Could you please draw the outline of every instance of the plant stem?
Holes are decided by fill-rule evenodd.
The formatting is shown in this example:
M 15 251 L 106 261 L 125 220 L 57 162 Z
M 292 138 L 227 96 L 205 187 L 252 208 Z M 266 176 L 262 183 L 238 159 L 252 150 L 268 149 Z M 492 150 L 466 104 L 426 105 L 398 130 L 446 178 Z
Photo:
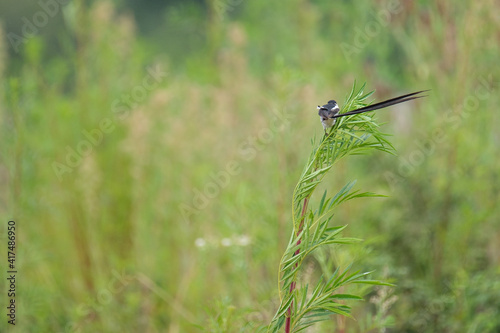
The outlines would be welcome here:
M 305 217 L 305 213 L 307 209 L 308 203 L 309 201 L 307 196 L 304 200 L 303 206 L 301 214 L 301 222 L 300 222 L 298 230 L 296 234 L 298 236 L 302 231 L 304 223 Z M 285 331 L 286 333 L 290 333 L 291 317 L 292 313 L 293 301 L 292 301 L 287 311 L 287 316 L 285 326 Z M 293 281 L 290 285 L 290 294 L 292 294 L 294 290 L 296 285 L 296 281 Z M 297 249 L 294 255 L 298 255 L 300 253 L 300 249 Z M 297 242 L 297 246 L 301 244 L 301 239 L 300 238 Z M 296 268 L 298 265 L 298 261 L 295 265 Z

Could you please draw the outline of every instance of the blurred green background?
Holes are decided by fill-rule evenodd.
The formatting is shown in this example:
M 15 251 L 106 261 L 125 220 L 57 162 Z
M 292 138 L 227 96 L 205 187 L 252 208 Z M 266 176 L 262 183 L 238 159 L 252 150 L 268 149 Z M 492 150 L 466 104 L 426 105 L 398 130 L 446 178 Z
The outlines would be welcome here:
M 2 270 L 0 303 L 6 314 L 6 232 L 8 219 L 17 221 L 17 325 L 13 329 L 3 313 L 0 331 L 37 332 L 251 332 L 270 321 L 278 306 L 277 265 L 291 233 L 291 196 L 310 150 L 312 137 L 323 135 L 315 106 L 334 98 L 341 104 L 355 80 L 375 91 L 375 101 L 429 88 L 429 97 L 376 113 L 398 151 L 398 157 L 378 153 L 348 159 L 334 168 L 323 187 L 335 192 L 349 181 L 358 178 L 357 189 L 389 195 L 384 199 L 362 199 L 341 207 L 334 220 L 337 225 L 349 224 L 346 235 L 365 239 L 358 245 L 334 247 L 311 258 L 301 281 L 319 277 L 324 262 L 373 272 L 372 277 L 396 283 L 396 287 L 361 289 L 366 301 L 353 304 L 355 320 L 335 317 L 308 332 L 500 332 L 500 132 L 499 99 L 500 5 L 495 1 L 360 1 L 292 0 L 285 3 L 260 0 L 136 1 L 1 1 L 0 79 L 1 149 L 0 171 Z

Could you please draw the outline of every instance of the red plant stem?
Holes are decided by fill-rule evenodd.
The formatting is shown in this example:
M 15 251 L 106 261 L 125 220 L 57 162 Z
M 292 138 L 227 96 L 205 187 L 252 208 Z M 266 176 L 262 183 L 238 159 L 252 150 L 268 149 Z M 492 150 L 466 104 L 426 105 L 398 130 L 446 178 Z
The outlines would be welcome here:
M 307 196 L 304 200 L 303 207 L 301 215 L 301 221 L 297 232 L 297 236 L 301 233 L 303 228 L 305 217 L 305 213 L 307 209 L 308 201 L 308 200 Z M 293 304 L 293 300 L 287 311 L 287 316 L 285 324 L 285 331 L 286 333 L 290 333 L 291 317 Z M 296 281 L 293 281 L 290 286 L 290 293 L 291 295 L 294 290 L 296 285 Z M 298 255 L 300 253 L 300 249 L 297 249 L 294 255 Z M 301 239 L 300 238 L 297 242 L 297 246 L 301 244 Z M 298 265 L 298 261 L 295 265 L 296 268 Z

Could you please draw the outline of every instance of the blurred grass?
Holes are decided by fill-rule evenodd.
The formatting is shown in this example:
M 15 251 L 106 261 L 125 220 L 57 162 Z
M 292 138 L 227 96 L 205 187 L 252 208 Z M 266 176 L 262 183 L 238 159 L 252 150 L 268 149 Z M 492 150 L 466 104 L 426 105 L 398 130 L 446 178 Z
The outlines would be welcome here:
M 277 306 L 277 265 L 291 228 L 290 211 L 291 194 L 309 150 L 311 137 L 323 133 L 314 107 L 332 98 L 342 101 L 355 79 L 377 90 L 376 100 L 420 89 L 432 89 L 428 98 L 401 108 L 379 112 L 400 156 L 375 155 L 353 158 L 341 164 L 326 183 L 335 189 L 356 178 L 361 189 L 390 195 L 389 199 L 352 202 L 337 217 L 337 224 L 349 223 L 348 234 L 365 239 L 365 243 L 325 254 L 310 263 L 312 275 L 323 267 L 353 262 L 356 268 L 375 271 L 375 277 L 392 279 L 398 286 L 388 292 L 365 290 L 367 302 L 356 305 L 354 321 L 337 321 L 323 325 L 324 330 L 345 326 L 346 332 L 367 332 L 384 325 L 390 313 L 394 332 L 497 332 L 500 328 L 499 240 L 499 169 L 498 62 L 500 30 L 496 2 L 407 2 L 349 58 L 340 49 L 341 42 L 359 47 L 359 31 L 373 31 L 374 16 L 389 5 L 384 2 L 339 3 L 295 0 L 288 6 L 264 1 L 247 1 L 217 13 L 219 1 L 207 2 L 208 14 L 180 5 L 165 12 L 167 24 L 149 39 L 137 34 L 133 17 L 100 0 L 87 9 L 76 10 L 68 4 L 65 15 L 70 37 L 61 33 L 57 55 L 40 35 L 28 40 L 21 53 L 11 55 L 5 33 L 0 55 L 2 150 L 1 161 L 2 217 L 18 221 L 19 306 L 17 331 L 23 332 L 196 332 L 195 323 L 214 331 L 255 331 L 255 325 L 268 324 Z M 67 148 L 76 149 L 85 137 L 81 132 L 97 129 L 102 119 L 110 119 L 114 127 L 75 168 L 58 179 L 52 163 L 65 163 Z M 192 204 L 197 190 L 202 191 L 232 161 L 241 167 L 204 207 L 184 220 L 179 207 Z M 168 75 L 140 101 L 129 107 L 123 98 L 139 88 L 153 65 L 159 65 Z M 274 127 L 276 115 L 286 113 L 291 119 L 281 127 Z M 126 110 L 117 114 L 113 105 L 118 101 Z M 8 323 L 2 320 L 0 330 L 5 331 Z

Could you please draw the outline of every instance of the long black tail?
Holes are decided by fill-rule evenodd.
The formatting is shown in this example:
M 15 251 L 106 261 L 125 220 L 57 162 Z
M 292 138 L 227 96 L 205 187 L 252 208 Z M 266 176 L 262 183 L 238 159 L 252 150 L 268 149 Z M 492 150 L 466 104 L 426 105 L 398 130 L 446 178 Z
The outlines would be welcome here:
M 380 109 L 408 101 L 419 98 L 425 97 L 427 96 L 414 96 L 416 95 L 430 90 L 423 90 L 425 91 L 420 91 L 404 95 L 394 98 L 381 102 L 344 113 L 338 114 L 332 117 L 335 118 L 352 115 Z

